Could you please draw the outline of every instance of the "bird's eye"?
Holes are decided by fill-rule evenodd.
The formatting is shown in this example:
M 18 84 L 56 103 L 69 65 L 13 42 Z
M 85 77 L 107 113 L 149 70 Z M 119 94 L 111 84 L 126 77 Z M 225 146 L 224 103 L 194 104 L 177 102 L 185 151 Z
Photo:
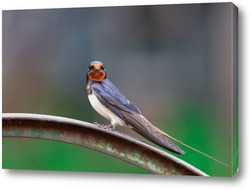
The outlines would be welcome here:
M 94 69 L 94 66 L 89 66 L 89 69 L 92 70 Z
M 102 71 L 104 68 L 104 66 L 101 66 Z

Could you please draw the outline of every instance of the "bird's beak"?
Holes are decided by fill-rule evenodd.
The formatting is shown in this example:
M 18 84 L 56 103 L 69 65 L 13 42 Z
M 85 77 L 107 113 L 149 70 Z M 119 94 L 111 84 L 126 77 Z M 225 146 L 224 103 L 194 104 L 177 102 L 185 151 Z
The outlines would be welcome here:
M 96 71 L 98 71 L 102 70 L 98 67 L 93 69 Z

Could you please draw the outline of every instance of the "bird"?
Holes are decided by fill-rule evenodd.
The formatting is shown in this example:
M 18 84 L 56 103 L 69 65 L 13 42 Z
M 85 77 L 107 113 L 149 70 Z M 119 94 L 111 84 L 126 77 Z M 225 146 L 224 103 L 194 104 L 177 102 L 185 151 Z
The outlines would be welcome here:
M 116 126 L 122 126 L 130 128 L 150 141 L 163 148 L 167 150 L 175 153 L 181 155 L 185 153 L 181 148 L 169 141 L 166 137 L 170 136 L 155 126 L 142 115 L 141 111 L 120 92 L 115 86 L 107 77 L 106 67 L 102 62 L 98 61 L 92 61 L 89 65 L 86 74 L 86 88 L 89 101 L 93 108 L 102 116 L 111 122 L 106 128 L 111 128 L 111 130 L 115 130 Z
M 154 125 L 143 116 L 140 110 L 123 95 L 107 77 L 106 67 L 102 62 L 98 61 L 92 61 L 89 65 L 86 74 L 86 88 L 89 101 L 92 106 L 98 113 L 111 122 L 109 125 L 105 126 L 99 125 L 105 129 L 110 129 L 114 131 L 116 126 L 124 126 L 130 128 L 150 141 L 163 148 L 176 154 L 181 155 L 186 154 L 183 150 L 166 138 L 168 138 L 180 144 L 205 156 L 225 166 L 230 167 L 230 165 L 216 159 L 176 139 L 161 130 Z

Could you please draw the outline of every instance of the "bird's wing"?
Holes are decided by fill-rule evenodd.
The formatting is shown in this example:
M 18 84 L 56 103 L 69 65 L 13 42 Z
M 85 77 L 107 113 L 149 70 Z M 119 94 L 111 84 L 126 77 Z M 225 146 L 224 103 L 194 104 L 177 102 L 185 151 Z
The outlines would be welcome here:
M 164 135 L 165 133 L 148 121 L 142 114 L 134 113 L 122 112 L 123 115 L 125 119 L 125 122 L 131 126 L 132 126 L 133 130 L 140 134 L 152 142 L 168 150 L 178 154 L 184 154 L 185 152 L 179 148 L 179 147 L 168 140 L 166 139 Z
M 102 82 L 98 83 L 94 83 L 91 85 L 92 91 L 93 89 L 97 97 L 104 106 L 110 109 L 115 108 L 113 109 L 117 110 L 125 111 L 131 113 L 133 112 L 140 113 L 142 112 L 126 98 L 108 79 L 106 79 Z

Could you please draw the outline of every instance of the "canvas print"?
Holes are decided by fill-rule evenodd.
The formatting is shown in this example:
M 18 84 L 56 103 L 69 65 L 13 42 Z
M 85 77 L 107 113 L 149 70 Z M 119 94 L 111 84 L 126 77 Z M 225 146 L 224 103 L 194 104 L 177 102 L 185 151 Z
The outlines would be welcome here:
M 3 29 L 2 94 L 2 169 L 9 169 L 67 171 L 117 173 L 211 176 L 229 177 L 234 175 L 238 169 L 238 8 L 231 3 L 208 3 L 204 4 L 191 4 L 76 8 L 20 10 L 6 10 L 2 12 Z

